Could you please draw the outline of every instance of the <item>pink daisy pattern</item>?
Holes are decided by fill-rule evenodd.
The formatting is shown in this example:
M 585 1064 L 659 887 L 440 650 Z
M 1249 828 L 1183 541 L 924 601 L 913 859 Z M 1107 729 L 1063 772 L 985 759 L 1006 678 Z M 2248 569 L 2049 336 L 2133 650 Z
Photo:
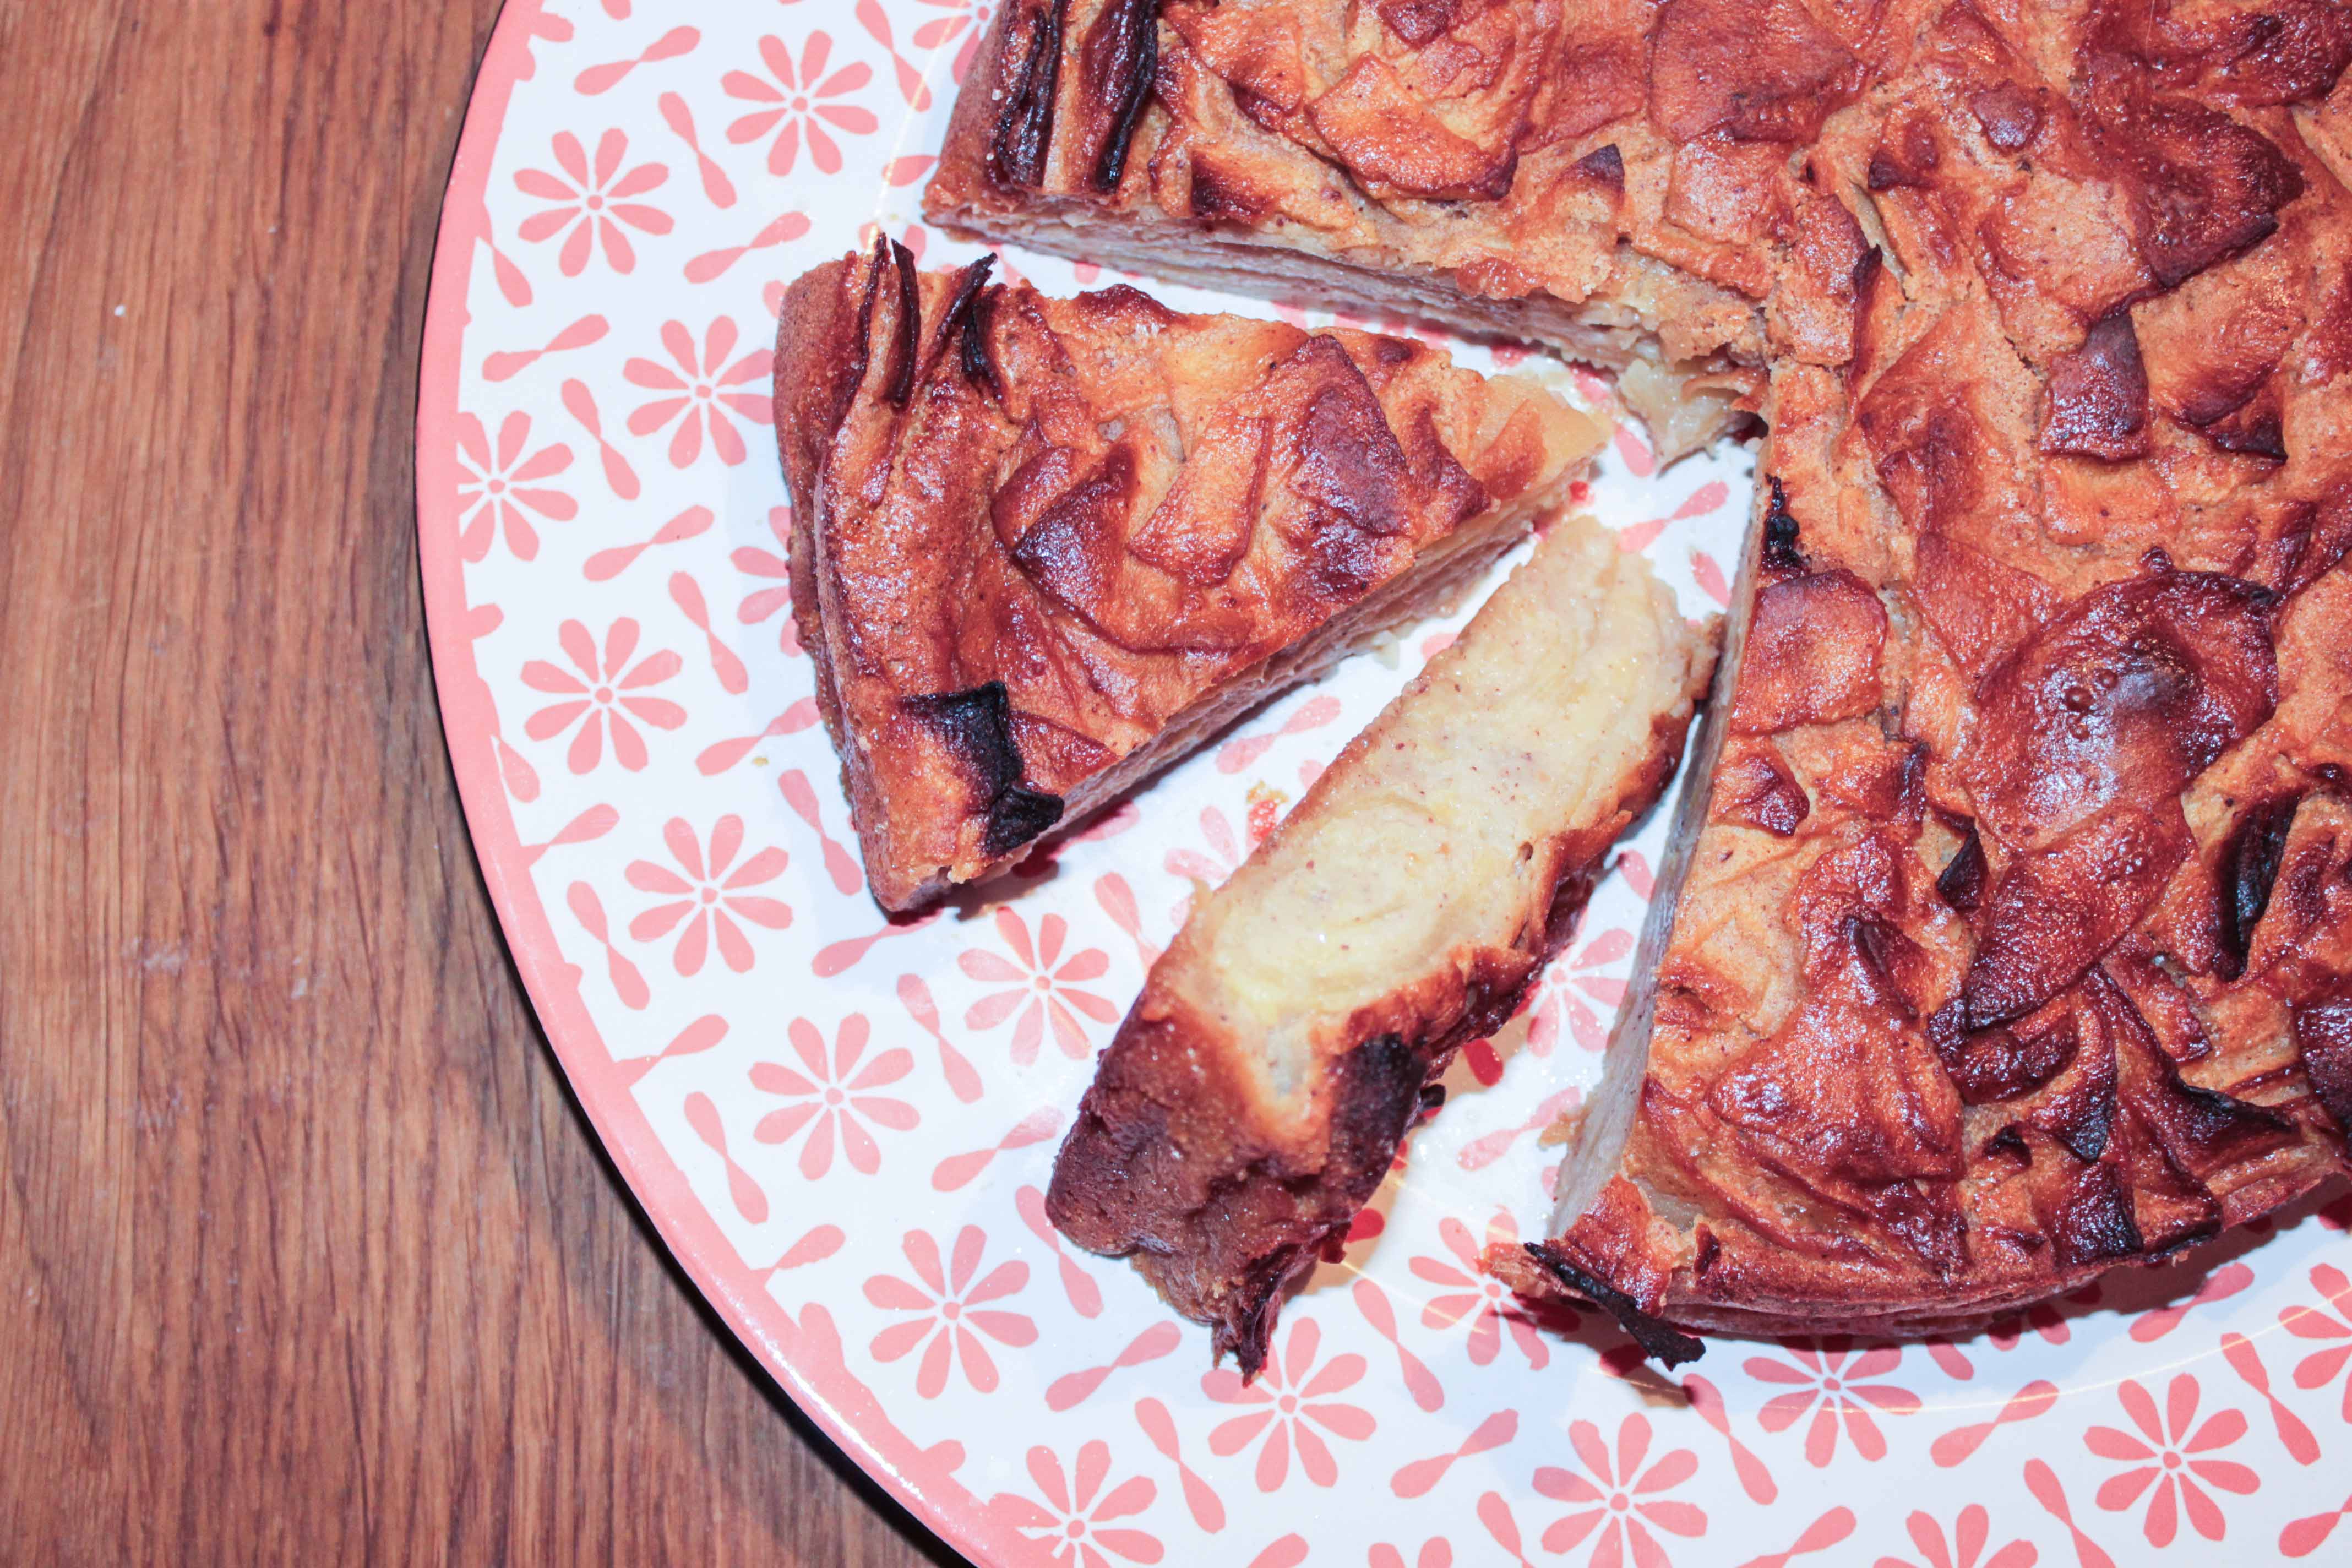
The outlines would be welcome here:
M 2094 1455 L 2128 1467 L 2102 1484 L 2095 1497 L 2098 1507 L 2112 1512 L 2127 1511 L 2146 1499 L 2142 1531 L 2151 1546 L 2167 1547 L 2177 1538 L 2181 1512 L 2202 1538 L 2218 1542 L 2226 1537 L 2226 1517 L 2211 1491 L 2244 1496 L 2258 1490 L 2261 1477 L 2247 1465 L 2210 1456 L 2238 1442 L 2248 1431 L 2247 1418 L 2236 1409 L 2222 1410 L 2198 1424 L 2200 1392 L 2197 1376 L 2183 1372 L 2171 1378 L 2161 1414 L 2149 1392 L 2137 1380 L 2124 1379 L 2116 1394 L 2137 1432 L 2096 1425 L 2085 1430 L 2084 1445 Z
M 735 859 L 744 842 L 742 818 L 729 813 L 713 825 L 707 849 L 684 818 L 673 817 L 664 826 L 663 839 L 677 869 L 642 859 L 630 862 L 625 873 L 631 886 L 664 898 L 635 917 L 627 929 L 634 941 L 650 943 L 677 931 L 671 961 L 677 974 L 688 978 L 701 972 L 713 940 L 727 967 L 738 973 L 749 973 L 756 959 L 743 925 L 777 931 L 791 924 L 792 910 L 776 898 L 752 891 L 780 877 L 789 861 L 785 850 L 772 847 L 761 848 L 739 864 Z
M 1878 1557 L 1874 1568 L 2033 1568 L 2039 1558 L 2038 1548 L 2021 1539 L 2010 1541 L 1988 1556 L 1983 1553 L 1991 1535 L 1989 1512 L 1981 1503 L 1971 1503 L 1960 1510 L 1948 1537 L 1942 1526 L 1926 1511 L 1912 1511 L 1905 1524 L 1917 1554 L 1916 1558 L 1888 1556 Z
M 872 1033 L 866 1016 L 852 1013 L 840 1024 L 832 1053 L 828 1054 L 819 1027 L 806 1018 L 793 1019 L 786 1035 L 799 1063 L 798 1068 L 763 1060 L 749 1069 L 750 1083 L 763 1093 L 785 1097 L 791 1103 L 763 1116 L 754 1129 L 754 1139 L 765 1144 L 785 1144 L 806 1131 L 797 1163 L 803 1178 L 821 1181 L 831 1169 L 836 1138 L 851 1169 L 869 1176 L 880 1169 L 880 1149 L 868 1125 L 899 1132 L 913 1129 L 920 1119 L 917 1109 L 905 1100 L 873 1092 L 906 1079 L 914 1068 L 913 1053 L 902 1047 L 888 1048 L 860 1064 Z
M 665 365 L 645 358 L 629 359 L 622 374 L 630 384 L 657 395 L 630 414 L 627 428 L 637 437 L 648 437 L 676 423 L 667 454 L 674 468 L 687 468 L 699 460 L 707 431 L 710 446 L 729 467 L 741 466 L 750 454 L 736 420 L 764 431 L 773 414 L 770 395 L 744 389 L 772 375 L 772 348 L 762 346 L 734 358 L 741 335 L 731 319 L 721 316 L 709 325 L 698 346 L 685 324 L 674 320 L 663 324 L 659 338 L 673 364 Z
M 1157 1495 L 1157 1485 L 1147 1477 L 1132 1476 L 1105 1489 L 1113 1465 L 1108 1443 L 1096 1438 L 1082 1444 L 1067 1469 L 1052 1448 L 1040 1445 L 1029 1448 L 1025 1462 L 1036 1496 L 1000 1492 L 990 1499 L 989 1508 L 1041 1547 L 1052 1547 L 1050 1561 L 1059 1568 L 1110 1568 L 1105 1553 L 1139 1564 L 1159 1563 L 1166 1553 L 1159 1539 L 1145 1531 L 1117 1523 L 1150 1507 Z
M 1484 1247 L 1519 1242 L 1517 1225 L 1507 1211 L 1498 1210 L 1486 1223 L 1483 1244 L 1460 1219 L 1448 1215 L 1440 1221 L 1437 1233 L 1451 1258 L 1416 1256 L 1406 1265 L 1412 1275 L 1438 1292 L 1425 1300 L 1421 1317 L 1424 1327 L 1442 1331 L 1468 1323 L 1466 1350 L 1472 1364 L 1484 1367 L 1496 1359 L 1505 1329 L 1531 1371 L 1545 1368 L 1551 1356 L 1543 1335 L 1507 1288 L 1477 1266 Z
M 1200 848 L 1186 845 L 1168 850 L 1163 860 L 1164 868 L 1172 876 L 1186 879 L 1188 890 L 1171 911 L 1171 925 L 1181 928 L 1203 889 L 1213 890 L 1234 874 L 1248 851 L 1223 811 L 1210 805 L 1199 813 Z
M 1535 1471 L 1531 1484 L 1536 1493 L 1573 1508 L 1545 1529 L 1539 1542 L 1547 1552 L 1567 1553 L 1591 1539 L 1589 1568 L 1616 1568 L 1629 1558 L 1640 1568 L 1668 1568 L 1671 1559 L 1657 1532 L 1690 1540 L 1705 1535 L 1708 1518 L 1696 1505 L 1661 1495 L 1678 1488 L 1696 1472 L 1698 1459 L 1690 1448 L 1675 1449 L 1647 1464 L 1654 1434 L 1648 1417 L 1637 1413 L 1626 1415 L 1619 1426 L 1614 1459 L 1597 1426 L 1588 1419 L 1570 1424 L 1569 1440 L 1582 1471 L 1548 1466 Z
M 978 1226 L 966 1225 L 959 1231 L 944 1269 L 937 1241 L 927 1231 L 910 1230 L 903 1237 L 901 1250 L 914 1275 L 913 1279 L 880 1273 L 866 1279 L 863 1292 L 868 1303 L 886 1311 L 915 1314 L 876 1333 L 869 1347 L 877 1362 L 894 1363 L 921 1350 L 915 1391 L 924 1399 L 936 1399 L 947 1389 L 952 1362 L 974 1393 L 993 1393 L 1001 1375 L 982 1338 L 1016 1349 L 1035 1343 L 1039 1331 L 1030 1316 L 988 1305 L 1021 1292 L 1028 1282 L 1028 1264 L 1017 1259 L 1002 1262 L 983 1276 L 978 1272 L 986 1249 L 985 1235 Z
M 568 446 L 555 442 L 530 451 L 531 418 L 517 411 L 503 419 L 494 449 L 479 419 L 468 413 L 457 420 L 460 476 L 457 503 L 464 516 L 459 540 L 464 559 L 478 563 L 488 555 L 495 537 L 502 535 L 516 560 L 535 560 L 541 543 L 530 515 L 568 523 L 579 515 L 577 501 L 569 494 L 544 482 L 569 470 L 574 457 Z
M 1786 1358 L 1749 1357 L 1743 1364 L 1748 1375 L 1760 1382 L 1786 1386 L 1790 1391 L 1767 1399 L 1759 1412 L 1759 1421 L 1769 1434 L 1785 1432 L 1811 1415 L 1804 1439 L 1804 1456 L 1816 1468 L 1829 1466 L 1837 1450 L 1841 1427 L 1861 1458 L 1873 1462 L 1885 1458 L 1887 1445 L 1872 1412 L 1907 1415 L 1917 1413 L 1923 1402 L 1906 1388 L 1876 1381 L 1898 1367 L 1903 1352 L 1899 1347 L 1879 1344 L 1855 1354 L 1850 1339 L 1838 1337 L 1783 1341 Z
M 2319 1264 L 2310 1268 L 2309 1280 L 2331 1311 L 2298 1304 L 2281 1310 L 2280 1324 L 2297 1338 L 2327 1345 L 2302 1358 L 2292 1373 L 2296 1387 L 2307 1390 L 2324 1387 L 2339 1376 L 2352 1361 L 2352 1279 L 2333 1264 Z M 2344 1420 L 2352 1423 L 2352 1378 L 2347 1378 L 2341 1406 Z
M 917 222 L 954 80 L 1003 0 L 754 0 L 697 10 L 688 29 L 636 0 L 517 0 L 490 46 L 437 267 L 417 448 L 426 584 L 450 741 L 519 963 L 550 1012 L 550 1039 L 601 1126 L 653 1122 L 614 1153 L 649 1193 L 656 1222 L 749 1346 L 796 1392 L 841 1415 L 846 1446 L 867 1463 L 889 1463 L 919 1507 L 978 1562 L 1129 1564 L 1103 1531 L 1147 1531 L 1168 1562 L 1440 1568 L 1449 1560 L 1575 1564 L 1609 1547 L 1623 1563 L 1652 1555 L 1621 1522 L 1552 1554 L 1538 1539 L 1549 1523 L 1602 1506 L 1539 1493 L 1538 1464 L 1625 1490 L 1617 1445 L 1637 1411 L 1652 1437 L 1637 1481 L 1670 1449 L 1695 1450 L 1700 1472 L 1678 1488 L 1627 1499 L 1673 1568 L 1719 1568 L 1793 1548 L 1792 1564 L 2012 1568 L 2017 1535 L 2041 1539 L 2043 1561 L 2282 1552 L 2328 1562 L 2352 1529 L 2324 1509 L 2351 1433 L 2352 1306 L 2337 1284 L 2352 1199 L 2325 1199 L 2168 1273 L 2169 1288 L 2121 1277 L 2100 1300 L 2037 1310 L 1863 1376 L 1866 1342 L 1834 1373 L 1843 1384 L 1900 1385 L 1924 1401 L 1909 1426 L 1776 1345 L 1717 1341 L 1689 1405 L 1625 1359 L 1619 1336 L 1528 1331 L 1464 1252 L 1507 1202 L 1523 1225 L 1558 1162 L 1537 1136 L 1590 1085 L 1664 834 L 1654 824 L 1632 846 L 1525 1014 L 1447 1081 L 1456 1099 L 1290 1316 L 1321 1330 L 1306 1381 L 1360 1352 L 1360 1380 L 1300 1403 L 1360 1408 L 1378 1426 L 1360 1442 L 1261 1400 L 1219 1402 L 1200 1392 L 1202 1335 L 1164 1322 L 1129 1269 L 1064 1248 L 1100 1312 L 1086 1317 L 1055 1279 L 1049 1232 L 1022 1226 L 1062 1130 L 1189 886 L 1181 868 L 1220 882 L 1312 776 L 1312 764 L 1378 710 L 1470 609 L 1415 627 L 1386 673 L 1355 660 L 1285 708 L 1336 703 L 1318 733 L 1246 760 L 1212 746 L 1108 820 L 927 924 L 884 921 L 823 837 L 848 847 L 835 760 L 795 650 L 784 490 L 772 460 L 768 342 L 785 282 L 872 229 L 952 268 L 978 250 Z M 1746 459 L 1708 453 L 1639 479 L 1605 453 L 1586 497 L 1607 521 L 1667 520 L 1643 549 L 1701 613 L 1726 589 Z M 2116 1475 L 2163 1468 L 2160 1447 L 2110 1405 L 2135 1376 L 2160 1408 L 2177 1372 L 2199 1379 L 2192 1435 L 2237 1405 L 2249 1423 L 2234 1444 L 2191 1455 L 2169 1434 L 2179 1474 L 2226 1518 L 2218 1547 L 2182 1517 L 2160 1552 L 2141 1537 L 2157 1480 L 2124 1510 L 2094 1502 Z M 1117 273 L 1012 251 L 1004 264 L 1059 292 Z M 1708 1530 L 1680 1537 L 1641 1517 L 1633 1501 L 1689 1500 Z M 2105 1458 L 2074 1438 L 2094 1422 L 2119 1429 L 2158 1458 Z M 2198 1478 L 2189 1461 L 2239 1461 L 2267 1483 L 2244 1495 Z M 1567 1442 L 1570 1417 L 1592 1420 L 1609 1458 L 1598 1477 Z M 687 641 L 679 574 L 701 589 L 712 647 Z M 764 845 L 792 858 L 773 880 L 726 889 Z M 975 1306 L 969 1299 L 1010 1260 L 1030 1270 L 1023 1289 Z M 694 878 L 661 841 L 672 819 L 688 824 L 705 875 Z M 903 1257 L 902 1232 L 929 1234 L 941 1290 Z M 728 907 L 729 897 L 774 900 L 790 922 L 773 930 Z M 986 1244 L 956 1291 L 950 1253 L 969 1225 Z M 972 1327 L 975 1313 L 1022 1318 L 1026 1346 Z M 1030 1447 L 1048 1450 L 1066 1507 L 1023 1466 Z M 1207 1448 L 1236 1417 L 1265 1415 L 1234 1454 Z M 652 864 L 693 894 L 633 888 L 632 862 Z M 896 1279 L 925 1304 L 879 1308 L 869 1279 Z M 943 1303 L 996 1376 L 973 1382 Z M 1112 1518 L 1106 1500 L 1147 1477 L 1158 1495 Z M 742 823 L 743 842 L 713 874 L 714 826 Z M 740 973 L 721 954 L 723 914 L 756 961 Z M 667 931 L 634 941 L 631 921 L 686 903 Z M 1882 1459 L 1849 1427 L 1846 1396 L 1885 1441 Z M 1282 1424 L 1282 1485 L 1254 1483 Z M 917 1338 L 894 1362 L 867 1353 L 894 1327 Z M 1037 1509 L 1020 1529 L 991 1506 L 1000 1493 Z M 992 953 L 1013 977 L 982 979 L 959 961 Z M 1564 1408 L 1530 1394 L 1531 1380 L 1576 1387 Z M 1518 1434 L 1499 1448 L 1477 1440 L 1514 1412 Z M 698 928 L 696 973 L 677 974 L 677 949 Z M 748 689 L 731 692 L 718 644 L 740 661 Z M 1318 1488 L 1307 1467 L 1319 1442 L 1337 1471 Z M 1798 1458 L 1828 1422 L 1829 1463 Z M 722 84 L 740 69 L 766 95 L 731 96 Z M 823 110 L 872 110 L 866 135 Z M 1028 953 L 1006 938 L 999 910 L 1017 915 Z M 1752 1355 L 1806 1383 L 1743 1371 Z M 985 1029 L 966 1023 L 976 1005 L 1004 1009 Z M 1037 1119 L 1038 1137 L 1008 1142 L 1007 1129 Z
M 871 67 L 857 61 L 828 73 L 833 45 L 830 36 L 820 30 L 809 36 L 797 62 L 788 44 L 772 35 L 761 37 L 757 49 L 766 75 L 739 69 L 727 72 L 721 84 L 728 97 L 757 106 L 730 122 L 725 133 L 731 143 L 747 144 L 772 135 L 765 163 L 772 175 L 792 174 L 804 137 L 815 169 L 830 176 L 843 169 L 842 151 L 829 131 L 870 136 L 880 128 L 874 112 L 848 100 L 872 80 Z
M 970 948 L 958 955 L 957 965 L 972 980 L 1007 987 L 982 997 L 966 1012 L 965 1026 L 975 1030 L 992 1030 L 1014 1019 L 1011 1047 L 1013 1061 L 1023 1067 L 1034 1064 L 1048 1024 L 1062 1052 L 1072 1059 L 1083 1059 L 1091 1046 L 1079 1014 L 1102 1025 L 1117 1022 L 1120 1010 L 1106 997 L 1078 986 L 1107 974 L 1109 962 L 1102 949 L 1087 948 L 1062 957 L 1069 924 L 1060 914 L 1047 914 L 1039 921 L 1034 942 L 1028 922 L 1016 910 L 1000 906 L 993 920 L 1009 956 L 987 948 Z
M 566 753 L 566 765 L 574 775 L 594 772 L 603 759 L 608 728 L 614 758 L 632 773 L 646 770 L 650 757 L 638 722 L 664 731 L 676 731 L 687 721 L 686 710 L 677 703 L 649 691 L 675 678 L 684 667 L 681 657 L 666 649 L 635 659 L 641 631 L 636 620 L 624 616 L 608 627 L 601 655 L 589 630 L 577 620 L 566 620 L 559 630 L 559 642 L 572 671 L 544 660 L 530 660 L 521 669 L 522 685 L 557 699 L 525 720 L 525 734 L 544 742 L 578 725 Z
M 657 163 L 643 162 L 623 172 L 629 142 L 625 132 L 612 128 L 600 137 L 593 165 L 580 140 L 570 132 L 558 132 L 551 144 L 558 170 L 527 169 L 517 172 L 515 184 L 530 197 L 553 204 L 522 221 L 518 232 L 526 243 L 543 243 L 563 234 L 558 266 L 567 279 L 581 276 L 598 248 L 615 274 L 632 273 L 637 260 L 627 230 L 660 237 L 671 233 L 675 224 L 669 213 L 635 199 L 660 188 L 668 179 L 668 168 Z
M 1980 1333 L 1967 1335 L 1968 1342 L 2005 1352 L 2016 1350 L 2030 1331 L 2050 1344 L 2065 1344 L 2072 1333 L 2058 1305 L 2043 1302 L 2020 1312 L 1997 1319 Z M 1958 1341 L 1948 1336 L 1922 1341 L 1922 1346 L 1938 1367 L 1955 1380 L 1967 1381 L 1975 1377 L 1976 1364 Z
M 1220 1458 L 1230 1458 L 1263 1439 L 1255 1467 L 1255 1480 L 1262 1492 L 1276 1492 L 1286 1484 L 1295 1447 L 1302 1472 L 1316 1487 L 1331 1488 L 1338 1482 L 1338 1465 L 1324 1434 L 1358 1443 L 1372 1436 L 1376 1418 L 1362 1407 L 1333 1399 L 1360 1383 L 1368 1368 L 1363 1356 L 1347 1352 L 1318 1363 L 1322 1329 L 1311 1317 L 1298 1316 L 1290 1323 L 1282 1353 L 1269 1356 L 1260 1376 L 1246 1385 L 1232 1369 L 1220 1367 L 1202 1378 L 1202 1392 L 1222 1404 L 1255 1408 L 1221 1423 L 1209 1435 L 1209 1448 Z
M 1453 1568 L 1454 1558 L 1450 1542 L 1443 1536 L 1424 1540 L 1410 1568 Z M 1407 1568 L 1407 1561 L 1402 1547 L 1383 1542 L 1373 1544 L 1369 1550 L 1368 1558 L 1370 1568 Z
M 1609 972 L 1633 954 L 1634 941 L 1630 930 L 1604 930 L 1560 957 L 1549 968 L 1530 1010 L 1527 1047 L 1540 1056 L 1549 1053 L 1565 1030 L 1583 1050 L 1599 1052 L 1606 1043 L 1606 1018 L 1612 1018 L 1627 987 L 1623 977 Z
M 980 42 L 993 17 L 996 0 L 917 0 L 917 4 L 929 9 L 929 17 L 917 26 L 910 37 L 917 47 L 934 51 L 952 42 L 958 46 L 950 66 L 952 79 L 960 85 L 964 79 Z
M 738 546 L 729 557 L 738 573 L 764 585 L 754 587 L 740 600 L 737 618 L 746 627 L 760 625 L 772 618 L 779 622 L 778 647 L 784 655 L 796 656 L 802 652 L 792 605 L 789 560 L 791 510 L 788 504 L 770 507 L 766 523 L 775 542 L 773 550 L 756 545 Z

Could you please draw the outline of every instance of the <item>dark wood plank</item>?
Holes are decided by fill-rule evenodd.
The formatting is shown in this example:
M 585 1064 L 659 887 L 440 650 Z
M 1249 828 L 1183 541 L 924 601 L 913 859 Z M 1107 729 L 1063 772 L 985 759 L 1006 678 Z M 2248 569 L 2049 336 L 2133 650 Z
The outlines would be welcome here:
M 843 1462 L 734 1347 L 641 1224 L 560 1082 L 503 952 L 465 837 L 433 702 L 415 560 L 411 437 L 417 353 L 437 202 L 495 0 L 358 5 L 298 0 L 29 0 L 0 8 L 0 1557 L 22 1563 L 899 1563 L 953 1559 Z

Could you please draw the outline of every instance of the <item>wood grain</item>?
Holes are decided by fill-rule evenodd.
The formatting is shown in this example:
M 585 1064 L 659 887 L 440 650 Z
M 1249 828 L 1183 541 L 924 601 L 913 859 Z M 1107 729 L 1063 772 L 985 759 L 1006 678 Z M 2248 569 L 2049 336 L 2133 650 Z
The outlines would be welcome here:
M 415 555 L 411 436 L 421 325 L 437 204 L 495 2 L 20 0 L 0 7 L 0 1559 L 28 1563 L 953 1562 L 824 1442 L 709 1319 L 637 1215 L 565 1093 L 503 952 L 462 826 L 431 688 Z

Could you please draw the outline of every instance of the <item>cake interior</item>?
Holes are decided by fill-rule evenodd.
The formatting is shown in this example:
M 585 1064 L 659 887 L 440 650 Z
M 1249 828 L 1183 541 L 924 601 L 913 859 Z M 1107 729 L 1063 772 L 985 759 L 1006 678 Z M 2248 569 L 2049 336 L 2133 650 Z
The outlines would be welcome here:
M 1654 718 L 1685 703 L 1700 643 L 1640 558 L 1619 552 L 1612 534 L 1587 518 L 1559 522 L 1482 611 L 1469 636 L 1438 656 L 1410 693 L 1376 721 L 1339 790 L 1303 806 L 1282 834 L 1202 904 L 1181 952 L 1183 993 L 1213 1005 L 1229 1037 L 1244 1044 L 1264 1102 L 1276 1118 L 1307 1116 L 1327 1058 L 1356 1045 L 1350 1019 L 1421 974 L 1508 940 L 1529 909 L 1542 921 L 1558 860 L 1550 841 L 1608 817 L 1654 744 Z

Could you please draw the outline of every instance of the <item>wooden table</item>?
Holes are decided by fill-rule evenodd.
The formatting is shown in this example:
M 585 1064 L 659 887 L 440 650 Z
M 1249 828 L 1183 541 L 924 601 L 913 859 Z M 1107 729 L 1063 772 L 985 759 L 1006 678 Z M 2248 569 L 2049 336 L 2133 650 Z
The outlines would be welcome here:
M 430 680 L 416 565 L 411 450 L 419 341 L 437 205 L 496 1 L 16 0 L 0 7 L 0 1559 L 21 1563 L 955 1562 L 814 1432 L 710 1317 L 635 1210 L 566 1093 L 503 950 L 462 824 Z

